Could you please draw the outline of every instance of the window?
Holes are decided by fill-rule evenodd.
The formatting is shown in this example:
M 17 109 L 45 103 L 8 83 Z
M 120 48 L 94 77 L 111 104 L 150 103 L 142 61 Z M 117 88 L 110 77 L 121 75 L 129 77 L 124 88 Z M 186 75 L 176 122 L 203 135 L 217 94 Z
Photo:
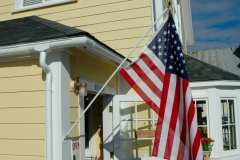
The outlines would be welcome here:
M 197 101 L 195 98 L 194 103 L 196 110 L 198 126 L 199 131 L 201 139 L 203 137 L 207 137 L 209 136 L 208 123 L 209 125 L 208 120 L 208 110 L 206 100 L 202 100 L 198 99 Z
M 120 107 L 120 147 L 121 153 L 120 157 L 124 159 L 138 158 L 145 157 L 150 157 L 152 152 L 154 136 L 156 128 L 158 117 L 157 115 L 145 102 L 141 101 L 122 101 L 119 103 Z M 137 132 L 141 134 L 143 135 L 141 136 L 137 137 Z
M 236 131 L 235 114 L 236 114 L 235 112 L 234 99 L 221 99 L 221 108 L 222 126 L 222 134 L 223 146 L 223 150 L 232 150 L 237 148 L 236 141 L 237 143 L 236 136 Z
M 52 5 L 56 5 L 62 3 L 73 2 L 78 0 L 15 0 L 15 10 L 12 12 L 16 12 L 25 10 L 29 10 L 31 9 L 44 7 Z

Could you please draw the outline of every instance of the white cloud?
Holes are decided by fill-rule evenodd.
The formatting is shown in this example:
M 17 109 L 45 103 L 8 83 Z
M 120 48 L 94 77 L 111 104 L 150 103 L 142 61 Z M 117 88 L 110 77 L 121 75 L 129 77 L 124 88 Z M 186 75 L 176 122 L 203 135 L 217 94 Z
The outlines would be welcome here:
M 192 9 L 193 31 L 195 40 L 194 45 L 188 47 L 188 51 L 221 48 L 232 47 L 238 45 L 240 42 L 239 38 L 240 32 L 240 16 L 238 13 L 240 1 L 238 0 L 233 0 L 229 1 L 223 0 L 213 0 L 209 1 L 205 0 L 192 0 L 191 3 Z

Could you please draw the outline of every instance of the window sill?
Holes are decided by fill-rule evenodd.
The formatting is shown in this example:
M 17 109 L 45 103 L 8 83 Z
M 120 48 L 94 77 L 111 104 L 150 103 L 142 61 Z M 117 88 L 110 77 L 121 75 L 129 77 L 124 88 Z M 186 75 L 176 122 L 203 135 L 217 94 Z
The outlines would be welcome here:
M 54 5 L 56 5 L 64 3 L 75 2 L 79 0 L 61 0 L 59 1 L 51 2 L 42 4 L 38 4 L 30 6 L 19 8 L 21 9 L 16 9 L 11 12 L 13 13 L 20 12 L 34 9 L 46 7 Z

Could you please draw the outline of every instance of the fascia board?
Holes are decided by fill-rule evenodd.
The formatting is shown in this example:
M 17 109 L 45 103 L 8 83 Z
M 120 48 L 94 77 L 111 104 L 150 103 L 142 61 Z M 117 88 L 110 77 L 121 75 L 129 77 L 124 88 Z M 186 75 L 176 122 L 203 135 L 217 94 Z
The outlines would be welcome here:
M 19 55 L 29 54 L 37 51 L 39 52 L 43 50 L 47 50 L 42 48 L 48 48 L 48 50 L 54 50 L 65 49 L 71 47 L 75 47 L 79 48 L 80 47 L 84 47 L 87 51 L 88 49 L 92 51 L 92 53 L 109 60 L 109 61 L 113 61 L 118 64 L 120 64 L 124 59 L 124 58 L 117 55 L 117 54 L 103 46 L 94 40 L 88 37 L 83 36 L 83 37 L 68 38 L 64 39 L 52 40 L 48 40 L 40 42 L 29 43 L 27 44 L 13 45 L 2 47 L 0 47 L 0 57 L 6 57 L 10 56 Z M 130 62 L 126 62 L 122 65 L 127 66 Z
M 191 88 L 206 87 L 212 87 L 221 86 L 225 86 L 234 87 L 232 86 L 240 87 L 240 82 L 238 81 L 208 81 L 206 82 L 190 82 L 190 86 Z
M 191 9 L 190 0 L 181 0 L 182 13 L 184 25 L 185 35 L 187 45 L 192 45 L 194 41 L 193 34 L 192 20 Z

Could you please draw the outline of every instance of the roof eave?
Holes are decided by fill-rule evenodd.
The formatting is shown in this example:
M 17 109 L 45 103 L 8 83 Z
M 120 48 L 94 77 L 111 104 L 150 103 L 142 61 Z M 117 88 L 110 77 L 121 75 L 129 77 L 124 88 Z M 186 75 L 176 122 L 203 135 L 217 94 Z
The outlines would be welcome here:
M 209 87 L 218 87 L 222 86 L 229 87 L 239 87 L 240 85 L 240 81 L 234 80 L 220 80 L 216 81 L 208 81 L 202 82 L 204 81 L 194 82 L 190 82 L 190 87 L 193 88 Z
M 47 49 L 50 50 L 54 50 L 65 49 L 71 47 L 83 48 L 87 51 L 88 50 L 95 54 L 116 64 L 120 64 L 124 59 L 124 57 L 118 53 L 107 47 L 100 42 L 87 36 L 82 36 L 80 37 L 67 38 L 59 39 L 55 39 L 38 42 L 26 43 L 1 47 L 0 48 L 0 57 L 7 57 L 17 55 L 17 56 L 22 55 L 30 54 L 30 53 L 43 51 Z M 130 61 L 127 61 L 122 65 L 127 66 L 128 65 Z

